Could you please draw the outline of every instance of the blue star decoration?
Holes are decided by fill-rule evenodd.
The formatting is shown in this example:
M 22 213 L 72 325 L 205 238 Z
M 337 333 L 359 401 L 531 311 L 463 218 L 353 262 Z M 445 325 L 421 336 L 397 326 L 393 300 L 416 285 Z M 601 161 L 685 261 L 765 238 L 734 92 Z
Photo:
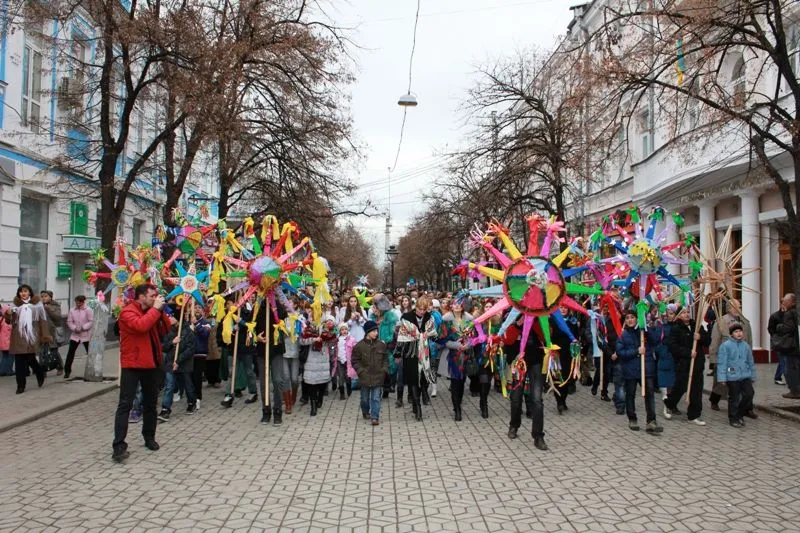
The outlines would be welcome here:
M 202 305 L 204 301 L 202 293 L 200 289 L 202 283 L 208 282 L 208 271 L 203 271 L 197 275 L 194 265 L 190 266 L 188 272 L 181 263 L 176 263 L 175 265 L 179 275 L 180 281 L 170 293 L 166 297 L 167 300 L 174 298 L 182 294 L 189 294 L 197 303 Z

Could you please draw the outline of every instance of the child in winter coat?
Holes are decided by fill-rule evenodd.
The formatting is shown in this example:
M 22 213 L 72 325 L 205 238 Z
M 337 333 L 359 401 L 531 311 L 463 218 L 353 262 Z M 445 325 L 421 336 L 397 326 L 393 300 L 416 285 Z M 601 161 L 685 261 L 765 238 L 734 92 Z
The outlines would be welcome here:
M 174 353 L 172 365 L 172 370 L 175 375 L 176 381 L 180 380 L 183 384 L 188 405 L 187 408 L 187 414 L 194 414 L 197 409 L 197 397 L 192 376 L 194 365 L 194 355 L 196 351 L 196 336 L 189 324 L 183 324 L 179 338 L 177 332 L 177 325 L 172 329 L 175 329 L 175 334 L 171 341 L 174 346 L 172 351 Z
M 737 428 L 744 427 L 744 415 L 753 409 L 753 402 L 754 392 L 752 383 L 756 376 L 751 346 L 744 340 L 745 334 L 743 327 L 740 323 L 734 323 L 729 328 L 730 338 L 723 342 L 717 354 L 717 363 L 716 370 L 718 383 L 723 384 L 727 383 L 728 393 L 728 413 L 730 425 Z
M 162 338 L 162 352 L 164 356 L 164 362 L 165 380 L 162 401 L 162 408 L 158 416 L 158 420 L 162 422 L 168 422 L 170 418 L 174 395 L 176 388 L 176 379 L 173 370 L 173 365 L 175 358 L 175 346 L 174 342 L 177 336 L 177 319 L 171 314 L 169 317 L 171 328 Z
M 358 377 L 352 366 L 352 352 L 353 348 L 357 343 L 356 339 L 350 335 L 348 324 L 345 322 L 341 322 L 338 327 L 339 335 L 336 343 L 333 347 L 334 369 L 332 373 L 338 377 L 340 400 L 345 400 L 345 388 L 347 393 L 348 398 L 352 394 L 351 379 Z
M 206 362 L 209 351 L 209 337 L 211 329 L 211 325 L 205 317 L 204 307 L 200 306 L 195 306 L 195 321 L 190 327 L 195 336 L 195 352 L 193 356 L 193 366 L 192 377 L 193 387 L 196 397 L 196 407 L 200 408 L 200 403 L 203 398 L 202 393 L 202 389 L 203 375 L 206 371 Z
M 647 416 L 647 424 L 646 431 L 651 434 L 657 434 L 663 432 L 663 427 L 659 425 L 656 419 L 654 394 L 655 390 L 655 355 L 653 350 L 647 347 L 647 343 L 652 344 L 658 340 L 649 338 L 645 344 L 641 343 L 642 332 L 637 325 L 637 312 L 629 309 L 625 314 L 625 326 L 617 344 L 616 355 L 621 361 L 623 378 L 625 385 L 625 395 L 626 409 L 629 421 L 629 428 L 634 431 L 639 430 L 635 408 L 637 385 L 645 387 L 645 405 Z M 641 383 L 641 361 L 643 354 L 645 362 L 645 383 Z

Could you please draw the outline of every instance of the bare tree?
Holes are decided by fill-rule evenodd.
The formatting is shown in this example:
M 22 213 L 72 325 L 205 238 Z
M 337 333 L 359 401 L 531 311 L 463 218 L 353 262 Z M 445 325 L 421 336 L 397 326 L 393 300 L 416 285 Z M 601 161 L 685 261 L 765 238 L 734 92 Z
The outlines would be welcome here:
M 662 121 L 667 130 L 668 147 L 690 158 L 708 144 L 733 139 L 741 140 L 743 157 L 751 158 L 750 176 L 764 172 L 779 190 L 787 218 L 778 225 L 779 233 L 791 246 L 796 286 L 800 286 L 800 222 L 796 206 L 800 204 L 800 188 L 792 190 L 791 179 L 781 172 L 780 157 L 784 153 L 791 158 L 791 176 L 800 176 L 800 129 L 797 125 L 797 110 L 800 105 L 800 83 L 798 79 L 798 25 L 800 15 L 797 3 L 790 0 L 614 0 L 603 6 L 604 24 L 586 39 L 587 72 L 593 72 L 592 83 L 603 84 L 604 97 L 623 94 L 637 102 L 652 98 L 669 118 Z

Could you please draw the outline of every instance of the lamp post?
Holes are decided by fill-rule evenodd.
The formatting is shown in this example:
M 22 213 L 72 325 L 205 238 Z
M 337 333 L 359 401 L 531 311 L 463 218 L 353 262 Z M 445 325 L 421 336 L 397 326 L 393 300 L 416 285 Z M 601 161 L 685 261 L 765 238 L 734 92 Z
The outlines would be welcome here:
M 394 291 L 395 282 L 394 275 L 394 264 L 399 252 L 396 245 L 390 245 L 386 251 L 386 255 L 387 259 L 390 263 L 390 272 L 391 290 Z

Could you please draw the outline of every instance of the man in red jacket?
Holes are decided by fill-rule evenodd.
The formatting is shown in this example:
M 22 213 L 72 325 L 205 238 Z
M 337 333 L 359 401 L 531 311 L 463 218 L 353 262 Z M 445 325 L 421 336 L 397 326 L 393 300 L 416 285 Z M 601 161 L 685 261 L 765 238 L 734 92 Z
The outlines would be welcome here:
M 129 417 L 138 386 L 141 385 L 142 393 L 143 426 L 142 431 L 146 447 L 153 451 L 159 450 L 159 446 L 155 439 L 157 419 L 156 411 L 158 392 L 158 384 L 163 358 L 161 347 L 161 338 L 169 329 L 168 316 L 161 311 L 165 304 L 164 296 L 159 295 L 155 286 L 148 284 L 143 284 L 135 288 L 135 300 L 124 307 L 118 321 L 120 336 L 120 396 L 115 418 L 115 433 L 112 459 L 117 462 L 123 462 L 129 455 L 126 440 Z

